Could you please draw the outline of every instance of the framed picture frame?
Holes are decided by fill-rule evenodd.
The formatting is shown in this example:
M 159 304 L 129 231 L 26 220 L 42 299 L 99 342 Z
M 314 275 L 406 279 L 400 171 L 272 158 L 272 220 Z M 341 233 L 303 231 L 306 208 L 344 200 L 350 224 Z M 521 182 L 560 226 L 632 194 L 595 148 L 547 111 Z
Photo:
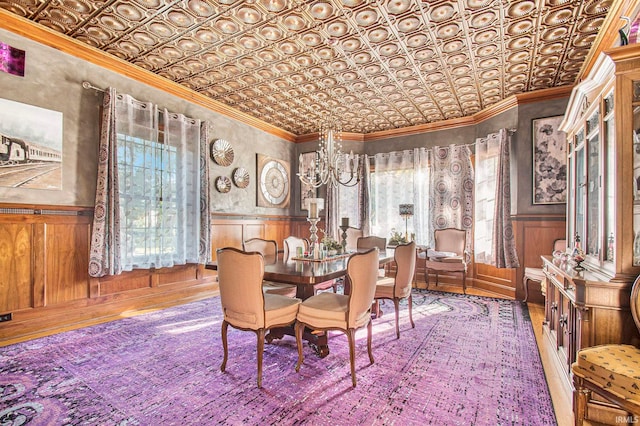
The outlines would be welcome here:
M 317 198 L 318 189 L 310 185 L 306 185 L 300 181 L 300 209 L 305 211 L 308 210 L 307 205 L 308 205 L 307 200 L 311 198 Z M 299 169 L 304 175 L 312 171 L 317 158 L 317 151 L 302 153 L 300 157 L 301 161 Z
M 566 146 L 566 134 L 558 129 L 564 115 L 532 119 L 533 167 L 533 204 L 557 204 L 566 203 L 567 193 L 567 169 Z

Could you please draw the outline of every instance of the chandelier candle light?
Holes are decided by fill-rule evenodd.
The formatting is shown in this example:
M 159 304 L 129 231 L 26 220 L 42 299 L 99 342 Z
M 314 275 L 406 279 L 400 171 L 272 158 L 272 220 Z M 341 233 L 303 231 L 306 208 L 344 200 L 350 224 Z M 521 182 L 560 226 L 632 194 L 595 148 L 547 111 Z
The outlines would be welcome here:
M 303 158 L 301 153 L 299 157 L 299 171 L 297 175 L 303 184 L 315 188 L 317 188 L 325 184 L 335 186 L 339 184 L 345 186 L 354 186 L 359 183 L 362 165 L 359 161 L 358 156 L 353 154 L 352 150 L 350 154 L 343 154 L 341 150 L 342 131 L 340 122 L 333 117 L 329 117 L 320 125 L 319 136 L 319 146 L 317 153 L 315 164 L 307 171 L 303 170 Z

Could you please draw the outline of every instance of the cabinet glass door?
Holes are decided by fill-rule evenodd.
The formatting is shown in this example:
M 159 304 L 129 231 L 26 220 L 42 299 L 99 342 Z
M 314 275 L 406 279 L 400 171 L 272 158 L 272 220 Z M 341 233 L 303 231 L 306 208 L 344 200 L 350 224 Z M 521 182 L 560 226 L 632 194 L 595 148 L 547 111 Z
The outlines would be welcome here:
M 574 154 L 575 170 L 575 223 L 574 234 L 568 236 L 570 246 L 574 246 L 576 234 L 580 236 L 582 241 L 584 238 L 585 232 L 585 214 L 586 186 L 585 163 L 584 152 L 585 148 L 584 139 L 584 133 L 582 129 L 576 136 L 576 146 Z
M 587 214 L 587 233 L 584 245 L 587 254 L 598 258 L 600 253 L 601 245 L 601 241 L 599 229 L 600 223 L 600 203 L 601 187 L 600 158 L 600 138 L 599 125 L 600 115 L 597 111 L 589 119 L 587 123 L 587 148 L 588 152 L 587 161 L 587 184 L 586 188 Z
M 633 160 L 633 197 L 634 201 L 633 206 L 633 228 L 635 237 L 633 247 L 633 265 L 640 265 L 640 81 L 634 81 L 633 84 Z
M 605 229 L 604 235 L 606 239 L 607 249 L 603 259 L 608 262 L 613 262 L 615 254 L 615 214 L 616 210 L 615 197 L 615 178 L 616 174 L 615 159 L 615 128 L 613 110 L 613 93 L 605 98 L 604 105 L 604 142 L 605 150 L 604 154 L 605 158 L 605 170 L 602 177 L 605 179 L 604 185 L 605 217 L 604 223 Z

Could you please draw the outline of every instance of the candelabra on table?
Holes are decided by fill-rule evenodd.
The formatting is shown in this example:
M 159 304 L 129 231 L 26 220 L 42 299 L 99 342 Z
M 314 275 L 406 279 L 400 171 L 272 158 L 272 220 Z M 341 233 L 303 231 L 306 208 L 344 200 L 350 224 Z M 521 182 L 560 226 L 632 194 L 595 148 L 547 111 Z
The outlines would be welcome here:
M 342 236 L 341 234 L 342 239 L 341 243 L 342 249 L 342 253 L 346 254 L 347 250 L 346 251 L 347 239 L 347 230 L 349 227 L 347 223 L 346 227 L 344 224 L 340 226 L 340 228 L 342 231 Z

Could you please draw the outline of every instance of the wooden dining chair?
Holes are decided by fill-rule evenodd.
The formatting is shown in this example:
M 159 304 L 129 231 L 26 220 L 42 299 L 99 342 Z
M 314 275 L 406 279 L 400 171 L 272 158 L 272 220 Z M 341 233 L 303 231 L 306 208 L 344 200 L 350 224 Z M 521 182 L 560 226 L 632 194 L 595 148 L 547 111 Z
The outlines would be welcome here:
M 463 293 L 466 293 L 466 277 L 467 267 L 470 260 L 470 255 L 466 249 L 466 231 L 462 229 L 452 228 L 434 230 L 435 250 L 436 256 L 429 256 L 425 263 L 425 281 L 428 289 L 429 283 L 428 273 L 434 272 L 436 276 L 436 287 L 438 284 L 440 273 L 460 273 L 462 277 L 462 281 Z M 436 254 L 445 253 L 446 255 L 440 256 Z
M 350 282 L 351 291 L 348 295 L 325 292 L 318 294 L 307 299 L 299 305 L 295 330 L 298 353 L 298 360 L 295 371 L 299 372 L 304 359 L 302 340 L 302 334 L 305 327 L 320 331 L 338 330 L 343 332 L 347 335 L 349 346 L 352 386 L 356 387 L 355 362 L 355 330 L 367 326 L 367 344 L 370 363 L 374 363 L 371 344 L 372 338 L 371 309 L 376 286 L 379 255 L 376 247 L 363 252 L 355 253 L 349 257 L 347 265 L 347 278 Z
M 265 334 L 270 328 L 290 325 L 295 321 L 300 299 L 283 296 L 277 294 L 265 293 L 262 289 L 262 284 L 264 272 L 264 257 L 258 252 L 244 252 L 234 248 L 217 249 L 218 277 L 221 304 L 224 317 L 221 328 L 221 334 L 223 349 L 223 360 L 220 368 L 223 373 L 226 369 L 228 354 L 228 326 L 230 325 L 236 329 L 255 332 L 257 336 L 257 386 L 262 388 L 262 370 Z
M 386 238 L 375 236 L 368 236 L 364 237 L 359 237 L 357 240 L 357 250 L 365 250 L 371 248 L 378 248 L 379 251 L 385 251 L 387 242 Z M 378 276 L 383 278 L 386 274 L 387 270 L 386 266 L 382 268 L 378 268 Z
M 407 244 L 400 244 L 395 248 L 394 257 L 397 266 L 395 277 L 386 277 L 378 280 L 376 286 L 374 300 L 388 299 L 393 301 L 395 309 L 395 322 L 397 338 L 400 339 L 399 318 L 399 304 L 400 300 L 407 299 L 409 316 L 412 328 L 416 328 L 412 316 L 412 285 L 416 262 L 416 242 L 411 242 Z
M 290 261 L 292 258 L 297 256 L 297 249 L 301 248 L 303 253 L 308 251 L 309 244 L 306 239 L 293 236 L 290 236 L 284 239 L 284 244 L 283 259 L 286 261 Z
M 247 252 L 257 252 L 263 255 L 264 258 L 267 263 L 272 263 L 277 262 L 278 256 L 278 251 L 277 242 L 274 240 L 268 240 L 260 238 L 253 238 L 243 242 L 243 250 Z M 277 294 L 291 297 L 295 297 L 297 292 L 297 287 L 294 285 L 269 281 L 264 281 L 263 286 L 264 293 Z

